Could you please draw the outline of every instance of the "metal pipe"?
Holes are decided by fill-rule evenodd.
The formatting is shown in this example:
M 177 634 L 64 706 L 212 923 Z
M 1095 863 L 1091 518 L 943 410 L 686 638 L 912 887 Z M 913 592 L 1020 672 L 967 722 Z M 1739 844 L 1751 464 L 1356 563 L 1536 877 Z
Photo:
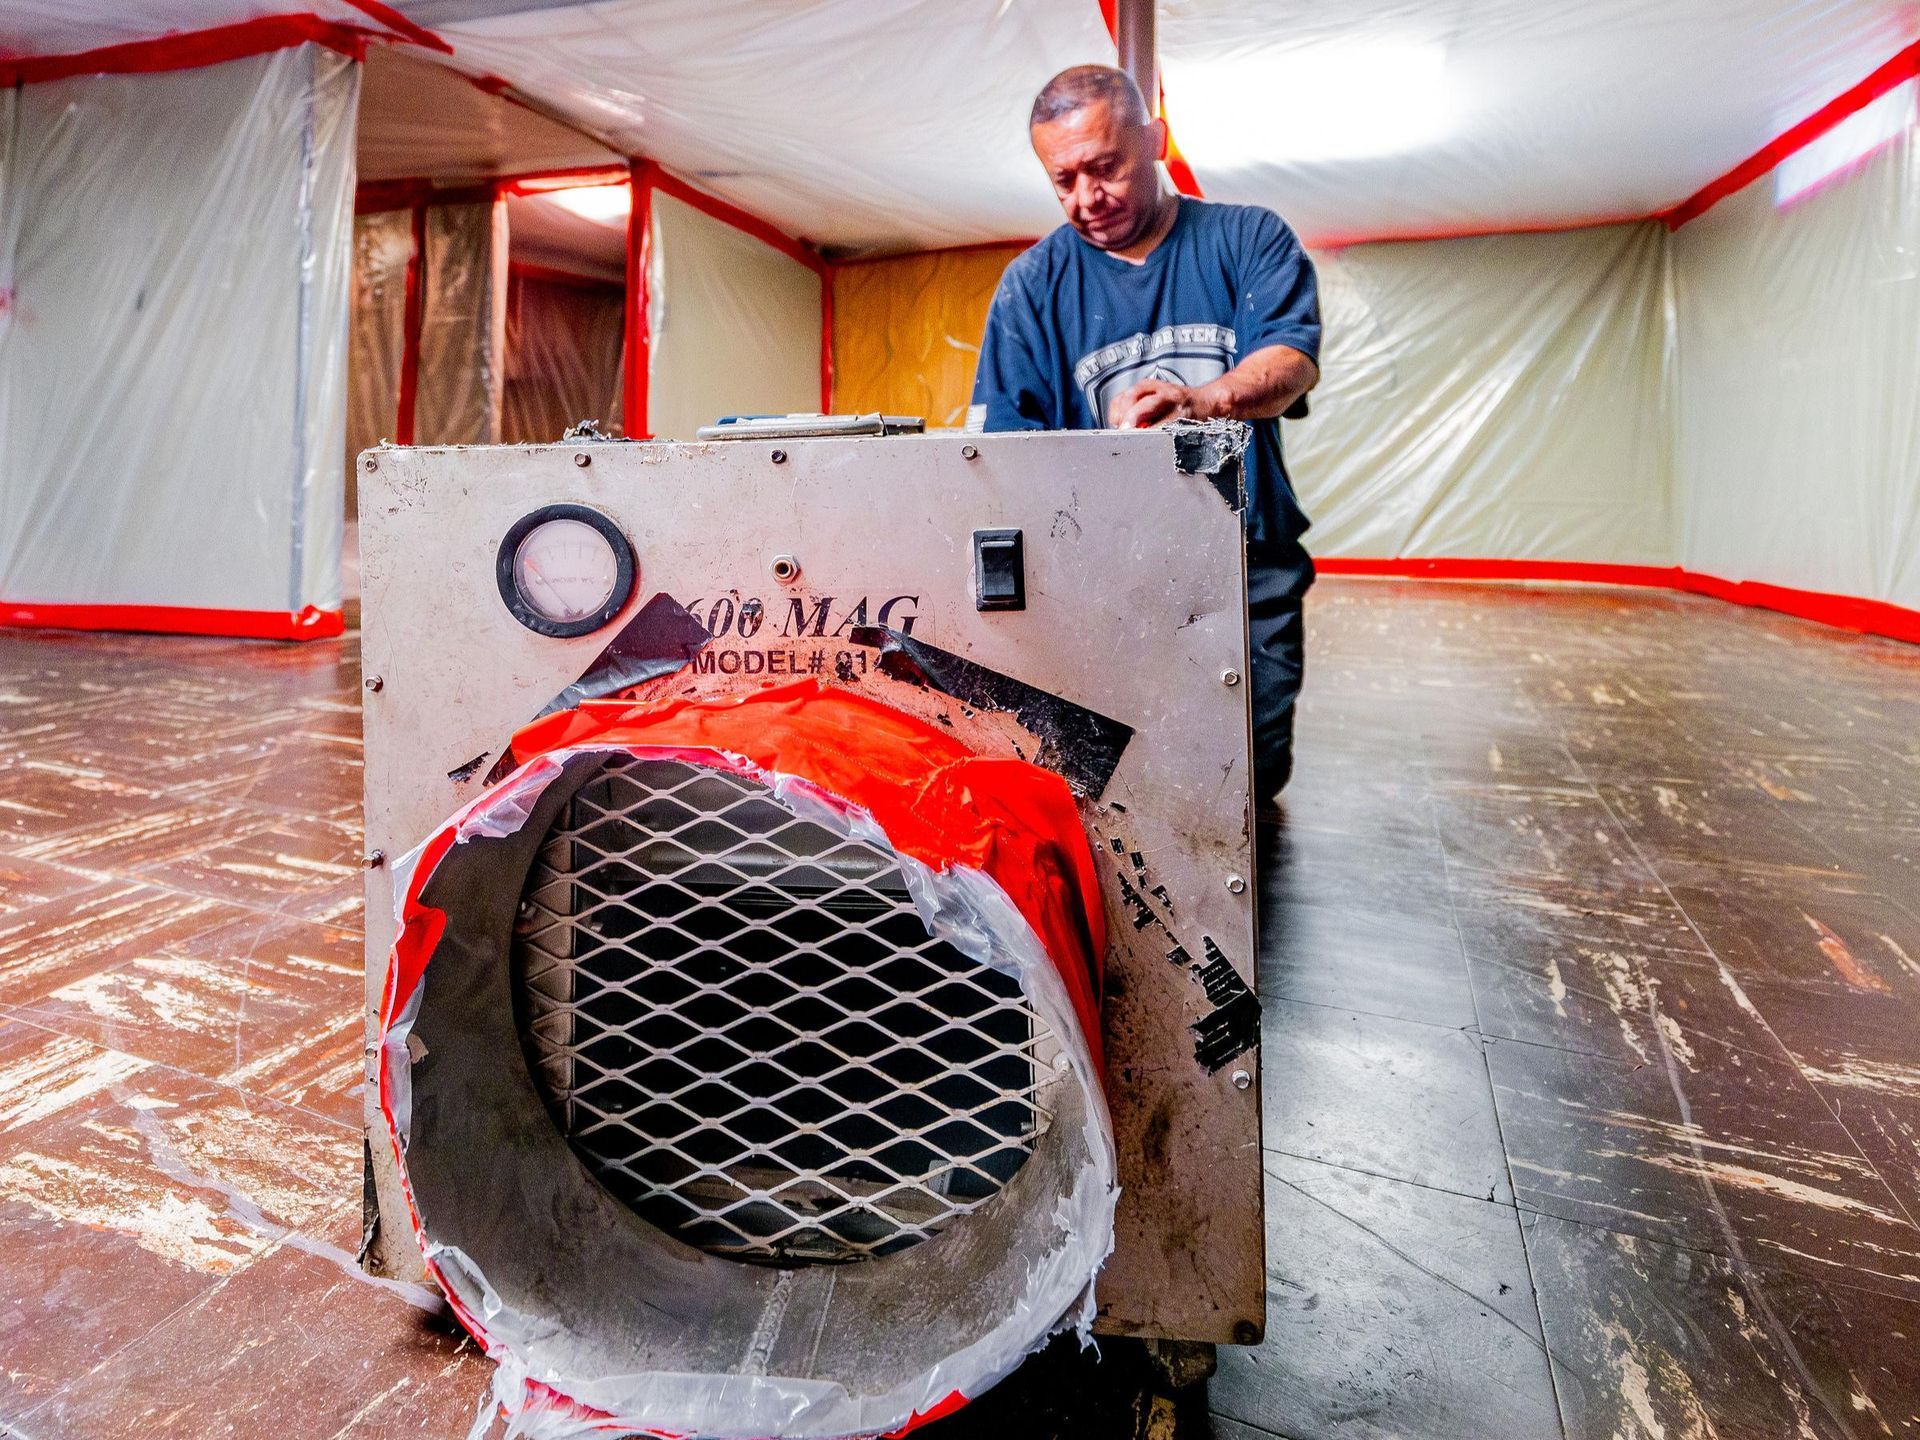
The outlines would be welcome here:
M 1150 114 L 1157 114 L 1159 109 L 1156 26 L 1156 0 L 1116 0 L 1116 39 L 1119 67 L 1134 79 L 1145 99 Z

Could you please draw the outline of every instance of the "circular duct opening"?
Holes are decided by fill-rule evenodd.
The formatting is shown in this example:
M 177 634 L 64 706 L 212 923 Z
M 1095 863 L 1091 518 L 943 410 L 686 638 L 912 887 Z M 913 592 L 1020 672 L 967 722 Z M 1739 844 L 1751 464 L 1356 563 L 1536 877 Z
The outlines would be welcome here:
M 642 733 L 544 750 L 437 829 L 408 864 L 380 1040 L 380 1102 L 425 1260 L 462 1320 L 500 1364 L 495 1393 L 512 1412 L 606 1417 L 607 1427 L 725 1437 L 823 1437 L 892 1432 L 978 1393 L 1066 1319 L 1088 1315 L 1089 1287 L 1112 1243 L 1115 1156 L 1081 1006 L 1079 865 L 1053 868 L 1083 842 L 1070 796 L 1054 776 L 1011 763 L 955 760 L 945 737 L 855 698 L 827 691 L 794 716 L 777 696 L 700 715 L 750 751 L 764 726 L 800 729 L 777 767 L 719 746 Z M 553 1109 L 584 1100 L 583 1052 L 609 1077 L 691 1052 L 641 1024 L 659 1014 L 703 1035 L 741 1032 L 740 1011 L 782 1013 L 796 1031 L 810 1026 L 794 997 L 741 991 L 747 977 L 798 963 L 788 952 L 839 964 L 810 994 L 832 990 L 859 1045 L 794 1088 L 841 1112 L 892 1115 L 886 1145 L 839 1141 L 802 1164 L 774 1140 L 744 1135 L 788 1168 L 835 1178 L 889 1144 L 925 1147 L 898 1187 L 861 1190 L 839 1227 L 740 1226 L 713 1248 L 682 1239 L 727 1208 L 708 1202 L 651 1220 L 602 1180 L 619 1148 Z M 923 1127 L 827 1083 L 845 1069 L 875 1070 L 902 1094 L 947 1086 L 944 1116 Z M 717 1103 L 694 1130 L 636 1126 L 645 1187 L 687 1193 L 686 1172 L 646 1173 L 653 1146 L 684 1152 L 687 1135 L 720 1128 Z M 747 1067 L 734 1071 L 736 1115 L 772 1116 L 795 1143 L 835 1132 L 740 1088 Z M 927 985 L 856 1003 L 864 981 L 929 966 Z M 967 1109 L 962 1089 L 997 1121 L 964 1147 L 946 1131 Z M 944 1083 L 885 1068 L 907 1051 L 942 1061 Z M 878 1195 L 936 1195 L 947 1218 L 878 1205 Z M 835 920 L 834 934 L 795 935 L 818 915 Z M 661 1085 L 633 1108 L 599 1104 L 631 1124 Z M 915 899 L 953 950 L 929 942 Z M 947 844 L 979 864 L 924 858 Z M 654 970 L 665 976 L 629 999 L 629 982 Z M 651 889 L 662 902 L 635 911 L 631 901 Z M 726 1065 L 689 1066 L 709 1082 Z
M 599 1183 L 644 1220 L 709 1254 L 779 1267 L 857 1261 L 893 1254 L 922 1242 L 998 1195 L 1030 1155 L 1044 1120 L 1038 1097 L 1058 1050 L 1012 973 L 979 965 L 927 931 L 892 851 L 795 814 L 755 780 L 682 762 L 619 756 L 573 794 L 541 838 L 520 899 L 511 953 L 516 1022 L 531 1072 L 552 1119 Z

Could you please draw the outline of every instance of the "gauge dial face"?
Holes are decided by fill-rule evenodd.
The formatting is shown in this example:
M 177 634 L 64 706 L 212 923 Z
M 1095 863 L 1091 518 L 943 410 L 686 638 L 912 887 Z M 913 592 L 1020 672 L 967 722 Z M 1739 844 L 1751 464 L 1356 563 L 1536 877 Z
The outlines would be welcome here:
M 546 507 L 521 518 L 509 531 L 500 548 L 498 574 L 502 598 L 517 621 L 538 633 L 559 638 L 588 634 L 609 622 L 631 595 L 637 573 L 630 543 L 610 518 L 586 506 L 567 504 Z
M 517 546 L 513 560 L 513 577 L 516 590 L 529 608 L 546 620 L 563 624 L 579 621 L 599 612 L 614 595 L 619 578 L 618 556 L 608 538 L 591 525 L 575 519 L 551 519 L 535 526 Z

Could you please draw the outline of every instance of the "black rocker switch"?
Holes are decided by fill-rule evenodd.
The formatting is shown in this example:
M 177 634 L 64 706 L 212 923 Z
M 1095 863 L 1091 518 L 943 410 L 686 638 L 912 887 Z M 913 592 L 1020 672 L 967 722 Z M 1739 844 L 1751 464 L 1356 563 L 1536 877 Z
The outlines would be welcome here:
M 1023 533 L 1018 529 L 988 529 L 973 531 L 974 583 L 977 611 L 1025 609 L 1024 556 Z

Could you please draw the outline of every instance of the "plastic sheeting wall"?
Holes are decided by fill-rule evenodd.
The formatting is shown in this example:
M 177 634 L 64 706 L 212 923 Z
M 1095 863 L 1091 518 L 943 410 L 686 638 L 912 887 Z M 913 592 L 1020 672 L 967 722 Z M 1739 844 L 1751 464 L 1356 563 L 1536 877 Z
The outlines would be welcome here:
M 338 54 L 307 46 L 205 68 L 153 75 L 79 77 L 25 86 L 0 134 L 0 293 L 12 301 L 0 307 L 0 603 L 18 615 L 36 605 L 167 607 L 286 614 L 339 608 L 345 353 L 358 69 Z
M 1920 145 L 1913 129 L 1855 172 L 1785 209 L 1774 208 L 1772 175 L 1729 198 L 1673 235 L 1678 303 L 1678 465 L 1684 565 L 1715 576 L 1872 598 L 1920 609 Z
M 425 277 L 413 439 L 418 444 L 497 443 L 500 439 L 504 378 L 508 241 L 505 200 L 427 207 Z
M 1314 527 L 1308 546 L 1319 556 L 1525 558 L 1647 564 L 1673 563 L 1666 231 L 1651 222 L 1583 231 L 1375 245 L 1317 254 L 1326 340 L 1310 418 L 1283 428 L 1290 471 Z
M 353 258 L 351 343 L 349 348 L 347 454 L 350 463 L 362 450 L 383 440 L 424 444 L 496 443 L 502 438 L 507 314 L 507 257 L 506 208 L 502 201 L 425 206 L 425 254 L 414 283 L 419 287 L 420 333 L 414 369 L 411 430 L 398 412 L 409 400 L 404 375 L 408 273 L 415 260 L 415 210 L 383 211 L 356 217 Z
M 346 463 L 348 513 L 357 513 L 356 457 L 364 450 L 395 436 L 401 372 L 404 357 L 408 270 L 414 253 L 412 212 L 403 210 L 360 215 L 355 218 L 347 388 Z
M 558 441 L 569 426 L 586 419 L 597 420 L 606 434 L 623 434 L 621 407 L 625 291 L 618 285 L 547 280 L 514 270 L 509 277 L 506 347 L 503 438 L 506 443 L 540 443 Z
M 697 428 L 728 414 L 816 412 L 820 408 L 821 280 L 814 271 L 750 235 L 662 192 L 652 192 L 647 283 L 649 346 L 647 417 L 651 434 L 664 439 L 692 439 Z
M 1003 270 L 1025 247 L 1013 245 L 982 250 L 949 251 L 839 267 L 833 274 L 833 318 L 834 410 L 844 413 L 881 413 L 923 416 L 931 427 L 958 427 L 965 421 L 986 313 Z

